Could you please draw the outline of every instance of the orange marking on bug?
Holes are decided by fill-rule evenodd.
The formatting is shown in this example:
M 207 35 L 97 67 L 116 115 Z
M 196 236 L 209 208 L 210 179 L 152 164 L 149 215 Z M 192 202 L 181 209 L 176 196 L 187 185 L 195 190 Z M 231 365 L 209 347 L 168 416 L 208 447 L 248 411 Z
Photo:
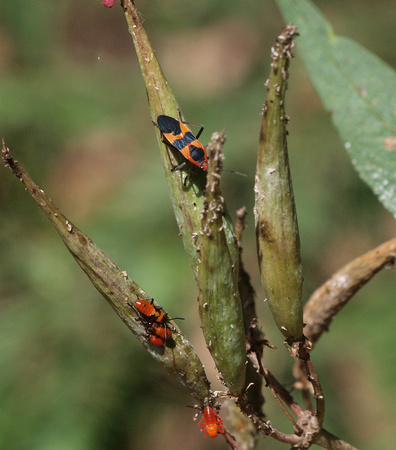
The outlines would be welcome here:
M 172 337 L 172 333 L 170 329 L 167 327 L 163 325 L 156 322 L 150 324 L 149 329 L 152 333 L 164 340 L 170 339 Z
M 201 428 L 201 432 L 205 432 L 207 433 L 204 435 L 205 439 L 208 435 L 212 438 L 216 438 L 218 433 L 224 433 L 224 428 L 223 421 L 219 415 L 213 410 L 213 408 L 208 405 L 205 408 L 203 412 L 203 417 L 198 424 Z
M 149 334 L 148 333 L 147 338 L 152 345 L 159 347 L 163 346 L 164 342 L 164 340 L 154 334 Z

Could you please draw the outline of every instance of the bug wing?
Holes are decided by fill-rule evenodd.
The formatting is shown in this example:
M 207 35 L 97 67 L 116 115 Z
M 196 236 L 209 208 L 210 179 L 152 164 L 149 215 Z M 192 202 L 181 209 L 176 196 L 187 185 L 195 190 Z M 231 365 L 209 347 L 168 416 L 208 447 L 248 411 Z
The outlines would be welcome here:
M 157 117 L 157 124 L 162 133 L 169 133 L 174 135 L 178 135 L 181 134 L 180 122 L 173 118 L 165 115 L 161 115 Z

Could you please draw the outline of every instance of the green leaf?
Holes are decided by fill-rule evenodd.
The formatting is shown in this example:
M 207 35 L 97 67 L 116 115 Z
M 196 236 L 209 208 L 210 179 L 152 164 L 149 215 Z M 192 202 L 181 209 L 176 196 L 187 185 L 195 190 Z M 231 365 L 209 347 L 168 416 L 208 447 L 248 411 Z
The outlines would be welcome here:
M 298 28 L 300 34 L 299 47 L 309 76 L 325 107 L 330 111 L 335 125 L 356 169 L 362 178 L 372 189 L 386 208 L 396 216 L 396 95 L 396 77 L 394 71 L 377 57 L 349 39 L 336 36 L 329 23 L 315 6 L 306 0 L 276 0 L 287 22 L 293 22 Z

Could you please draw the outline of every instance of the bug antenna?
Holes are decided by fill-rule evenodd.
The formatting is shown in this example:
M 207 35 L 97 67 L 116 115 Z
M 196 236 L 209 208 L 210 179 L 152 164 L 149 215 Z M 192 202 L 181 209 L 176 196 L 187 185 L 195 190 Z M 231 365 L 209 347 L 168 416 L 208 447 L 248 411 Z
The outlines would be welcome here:
M 247 175 L 243 173 L 236 171 L 231 170 L 223 169 L 223 171 L 234 174 L 241 176 L 247 177 Z

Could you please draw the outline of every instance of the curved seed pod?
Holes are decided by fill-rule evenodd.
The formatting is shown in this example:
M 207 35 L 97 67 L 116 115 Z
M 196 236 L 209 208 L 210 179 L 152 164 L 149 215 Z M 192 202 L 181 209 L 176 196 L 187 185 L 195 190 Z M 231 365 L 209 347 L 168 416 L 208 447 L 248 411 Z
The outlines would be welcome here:
M 103 296 L 121 319 L 136 336 L 154 358 L 160 362 L 166 369 L 172 375 L 187 388 L 196 399 L 201 402 L 209 395 L 209 384 L 202 363 L 189 342 L 180 332 L 174 323 L 169 320 L 169 325 L 172 329 L 173 346 L 156 347 L 151 345 L 147 337 L 147 326 L 140 318 L 137 311 L 133 306 L 136 300 L 149 297 L 140 287 L 129 278 L 127 274 L 116 266 L 111 259 L 96 246 L 89 237 L 82 232 L 63 215 L 46 195 L 33 181 L 18 163 L 13 159 L 3 141 L 2 157 L 4 162 L 20 180 L 49 220 L 78 264 L 86 274 L 94 286 Z
M 205 205 L 202 215 L 202 225 L 200 233 L 199 262 L 198 268 L 199 308 L 202 326 L 206 342 L 224 382 L 232 393 L 237 396 L 241 394 L 244 387 L 246 367 L 245 363 L 246 359 L 245 338 L 240 297 L 238 287 L 238 277 L 237 268 L 233 263 L 228 246 L 223 225 L 223 213 L 224 207 L 219 184 L 220 180 L 222 165 L 220 152 L 224 135 L 218 133 L 216 146 L 220 146 L 220 150 L 211 152 L 205 199 Z
M 161 156 L 173 208 L 184 246 L 195 276 L 197 276 L 198 255 L 196 251 L 198 234 L 201 222 L 200 214 L 203 208 L 203 197 L 202 193 L 205 187 L 205 173 L 199 169 L 194 172 L 194 176 L 190 178 L 187 188 L 185 184 L 186 172 L 171 170 L 186 159 L 179 152 L 168 148 L 162 141 L 160 131 L 156 128 L 157 136 L 161 152 Z M 124 0 L 123 4 L 125 15 L 139 61 L 146 89 L 152 119 L 155 123 L 159 115 L 166 115 L 178 119 L 178 104 L 161 68 L 142 23 L 138 12 L 132 0 Z M 225 229 L 229 230 L 226 235 L 231 248 L 234 244 L 235 237 L 233 237 L 232 226 L 228 221 L 224 221 Z M 237 253 L 232 254 L 235 264 L 237 264 Z
M 287 120 L 284 107 L 285 96 L 291 52 L 297 32 L 295 26 L 289 25 L 277 39 L 276 45 L 272 49 L 272 60 L 270 77 L 267 83 L 268 96 L 263 109 L 263 117 L 260 134 L 255 187 L 255 214 L 257 241 L 262 284 L 272 313 L 278 327 L 288 341 L 297 341 L 303 338 L 302 292 L 303 276 L 300 255 L 299 237 L 296 212 L 287 152 L 286 126 Z

